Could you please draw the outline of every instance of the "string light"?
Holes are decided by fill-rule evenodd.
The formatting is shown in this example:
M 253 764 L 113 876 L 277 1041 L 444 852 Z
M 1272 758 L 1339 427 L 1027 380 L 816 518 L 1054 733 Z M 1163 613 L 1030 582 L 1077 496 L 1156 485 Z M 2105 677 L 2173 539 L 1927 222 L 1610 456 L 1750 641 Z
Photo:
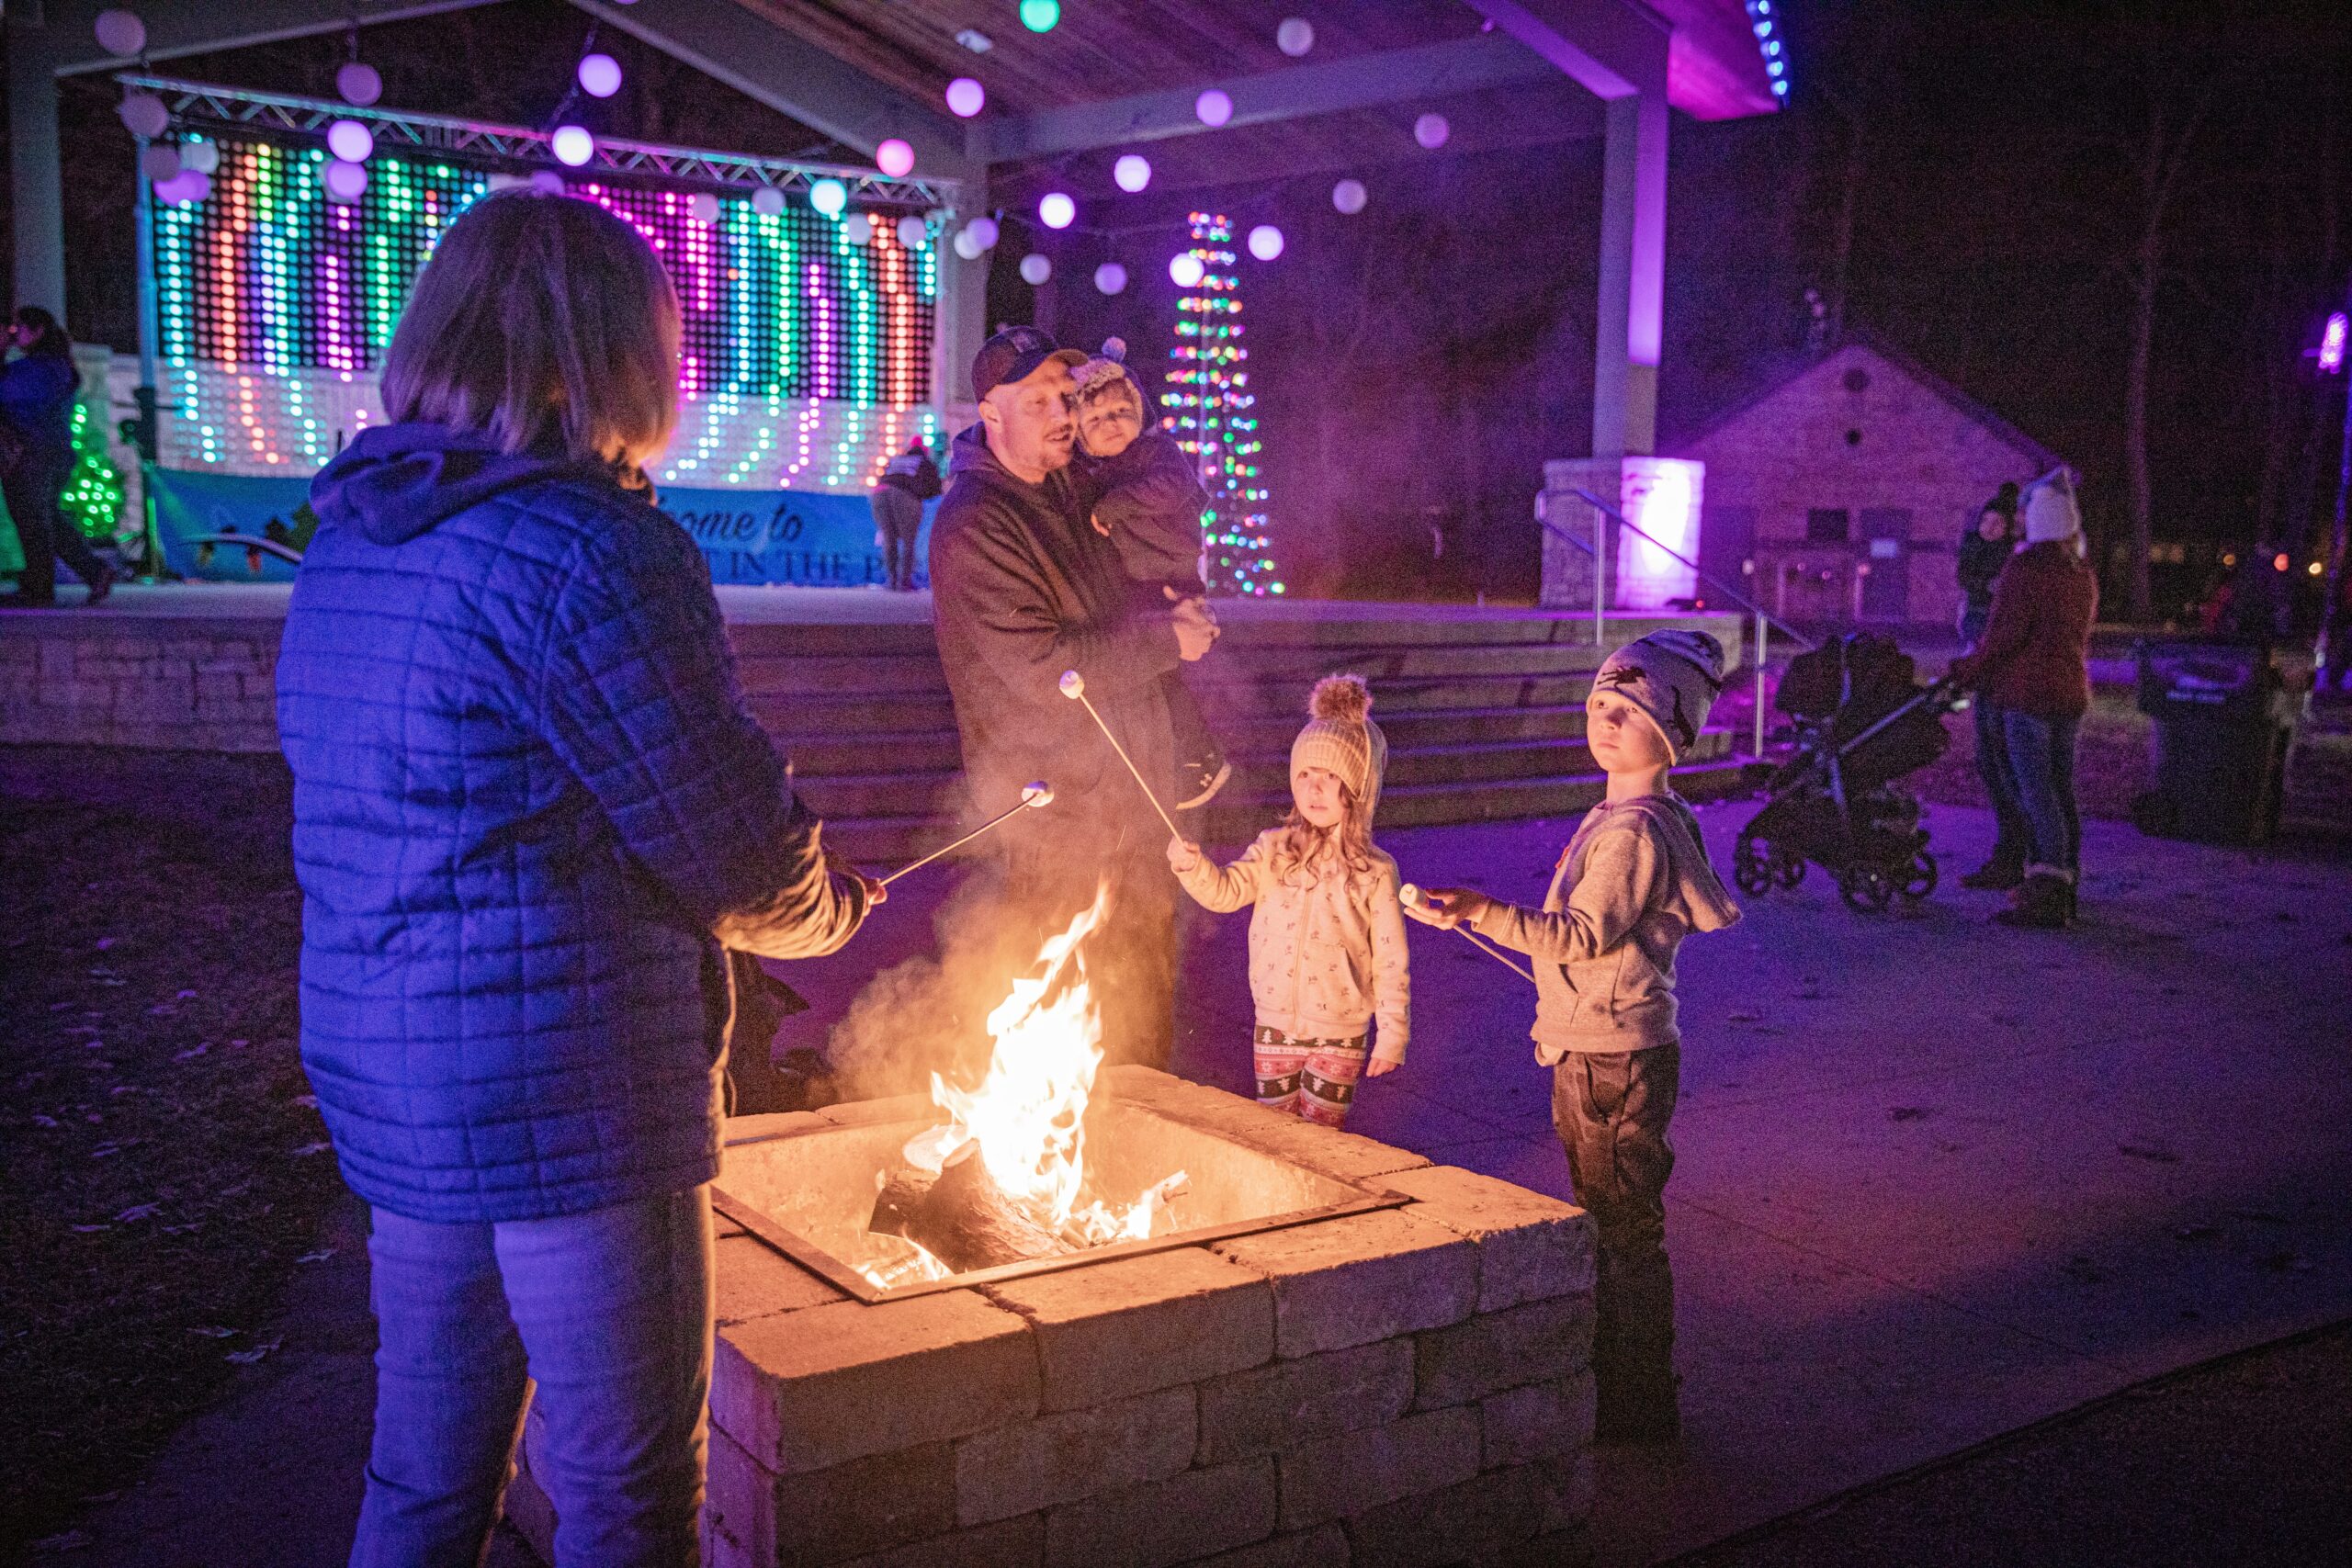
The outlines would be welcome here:
M 77 400 L 72 406 L 72 435 L 75 460 L 59 501 L 64 514 L 85 537 L 103 541 L 113 537 L 126 500 L 120 476 L 106 454 L 103 443 L 90 427 L 88 406 Z
M 979 115 L 986 104 L 986 93 L 983 85 L 975 78 L 958 77 L 950 81 L 945 89 L 945 104 L 957 118 L 969 118 Z
M 1790 89 L 1781 43 L 1778 36 L 1777 19 L 1771 0 L 1747 0 L 1746 9 L 1751 19 L 1751 28 L 1764 59 L 1770 90 L 1777 100 L 1785 100 Z
M 1171 261 L 1170 273 L 1187 291 L 1180 300 L 1166 381 L 1163 423 L 1195 461 L 1198 476 L 1211 501 L 1204 515 L 1208 582 L 1214 592 L 1277 597 L 1286 592 L 1271 545 L 1258 419 L 1250 385 L 1236 274 L 1233 224 L 1224 216 L 1195 212 L 1190 215 L 1192 247 Z

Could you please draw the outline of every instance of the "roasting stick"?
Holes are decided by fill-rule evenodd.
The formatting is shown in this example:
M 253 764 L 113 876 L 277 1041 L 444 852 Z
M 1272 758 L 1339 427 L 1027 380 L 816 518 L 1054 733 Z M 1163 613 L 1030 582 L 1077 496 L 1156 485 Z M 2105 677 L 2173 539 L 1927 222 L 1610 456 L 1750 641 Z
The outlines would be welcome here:
M 1532 984 L 1535 978 L 1531 971 L 1523 967 L 1464 925 L 1457 925 L 1450 929 Z M 1408 906 L 1419 907 L 1423 901 L 1423 891 L 1417 886 L 1407 882 L 1399 889 L 1400 901 Z
M 1175 839 L 1184 837 L 1114 733 L 1086 696 L 1083 678 L 1076 670 L 1063 672 L 1058 683 L 1062 694 L 1080 702 L 1086 708 L 1146 795 Z
M 1055 797 L 1053 790 L 1046 783 L 1040 781 L 1023 786 L 1021 800 L 1013 806 L 957 840 L 933 852 L 879 880 L 884 886 L 912 871 L 942 857 L 979 837 L 1023 810 L 1042 808 L 1051 804 Z

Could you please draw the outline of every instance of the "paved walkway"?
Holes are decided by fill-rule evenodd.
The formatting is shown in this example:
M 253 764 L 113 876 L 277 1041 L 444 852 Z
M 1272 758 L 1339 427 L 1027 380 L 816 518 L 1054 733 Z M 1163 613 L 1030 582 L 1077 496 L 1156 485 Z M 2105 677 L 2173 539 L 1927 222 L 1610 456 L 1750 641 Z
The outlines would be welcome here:
M 1849 913 L 1817 873 L 1801 890 L 1752 901 L 1742 925 L 1684 949 L 1686 1055 L 1668 1234 L 1678 1272 L 1687 1440 L 1678 1455 L 1608 1460 L 1597 1533 L 1605 1564 L 1644 1564 L 2177 1367 L 2352 1314 L 2352 859 L 2288 849 L 2260 854 L 2155 842 L 2115 823 L 2088 825 L 2084 928 L 2065 935 L 2007 932 L 1986 922 L 1996 900 L 1955 886 L 1990 837 L 1984 813 L 1942 808 L 1933 818 L 1948 886 L 1910 916 Z M 364 1272 L 349 1233 L 342 1256 L 306 1280 L 283 1352 L 187 1431 L 143 1484 L 86 1522 L 96 1545 L 76 1562 L 334 1562 L 348 1534 L 368 1417 Z M 1355 1130 L 1566 1196 L 1566 1169 L 1546 1124 L 1546 1078 L 1528 1055 L 1526 988 L 1458 939 L 1415 928 L 1416 1044 L 1408 1069 L 1366 1089 Z M 1199 930 L 1180 997 L 1180 1070 L 1246 1091 L 1246 916 Z M 1383 836 L 1411 880 L 1539 897 L 1567 823 L 1420 829 Z M 931 948 L 927 905 L 942 884 L 909 879 L 854 953 L 793 969 L 820 1019 L 835 1017 L 875 967 Z M 1717 861 L 1752 804 L 1702 808 Z

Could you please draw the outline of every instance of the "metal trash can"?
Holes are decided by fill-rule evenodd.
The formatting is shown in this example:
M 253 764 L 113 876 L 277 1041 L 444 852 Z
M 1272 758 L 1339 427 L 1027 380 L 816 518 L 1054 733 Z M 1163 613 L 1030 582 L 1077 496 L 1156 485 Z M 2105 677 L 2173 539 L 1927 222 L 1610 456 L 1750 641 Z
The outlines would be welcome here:
M 2154 788 L 2133 800 L 2133 818 L 2141 830 L 2151 835 L 2242 845 L 2268 842 L 2278 821 L 2283 757 L 2290 728 L 2282 680 L 2267 646 L 2208 641 L 2142 642 L 2137 647 L 2137 707 L 2154 721 Z

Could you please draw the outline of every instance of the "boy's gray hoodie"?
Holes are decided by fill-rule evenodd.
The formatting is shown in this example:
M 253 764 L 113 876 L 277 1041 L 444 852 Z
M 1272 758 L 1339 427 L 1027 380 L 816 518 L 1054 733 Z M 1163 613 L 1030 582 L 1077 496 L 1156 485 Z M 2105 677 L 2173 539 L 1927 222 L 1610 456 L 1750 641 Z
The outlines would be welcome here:
M 1679 944 L 1688 932 L 1723 930 L 1738 920 L 1739 911 L 1708 863 L 1695 818 L 1683 800 L 1668 793 L 1592 807 L 1563 852 L 1541 913 L 1489 900 L 1470 923 L 1479 935 L 1533 958 L 1538 998 L 1532 1034 L 1539 1062 L 1554 1066 L 1570 1052 L 1622 1053 L 1679 1042 L 1674 964 Z

